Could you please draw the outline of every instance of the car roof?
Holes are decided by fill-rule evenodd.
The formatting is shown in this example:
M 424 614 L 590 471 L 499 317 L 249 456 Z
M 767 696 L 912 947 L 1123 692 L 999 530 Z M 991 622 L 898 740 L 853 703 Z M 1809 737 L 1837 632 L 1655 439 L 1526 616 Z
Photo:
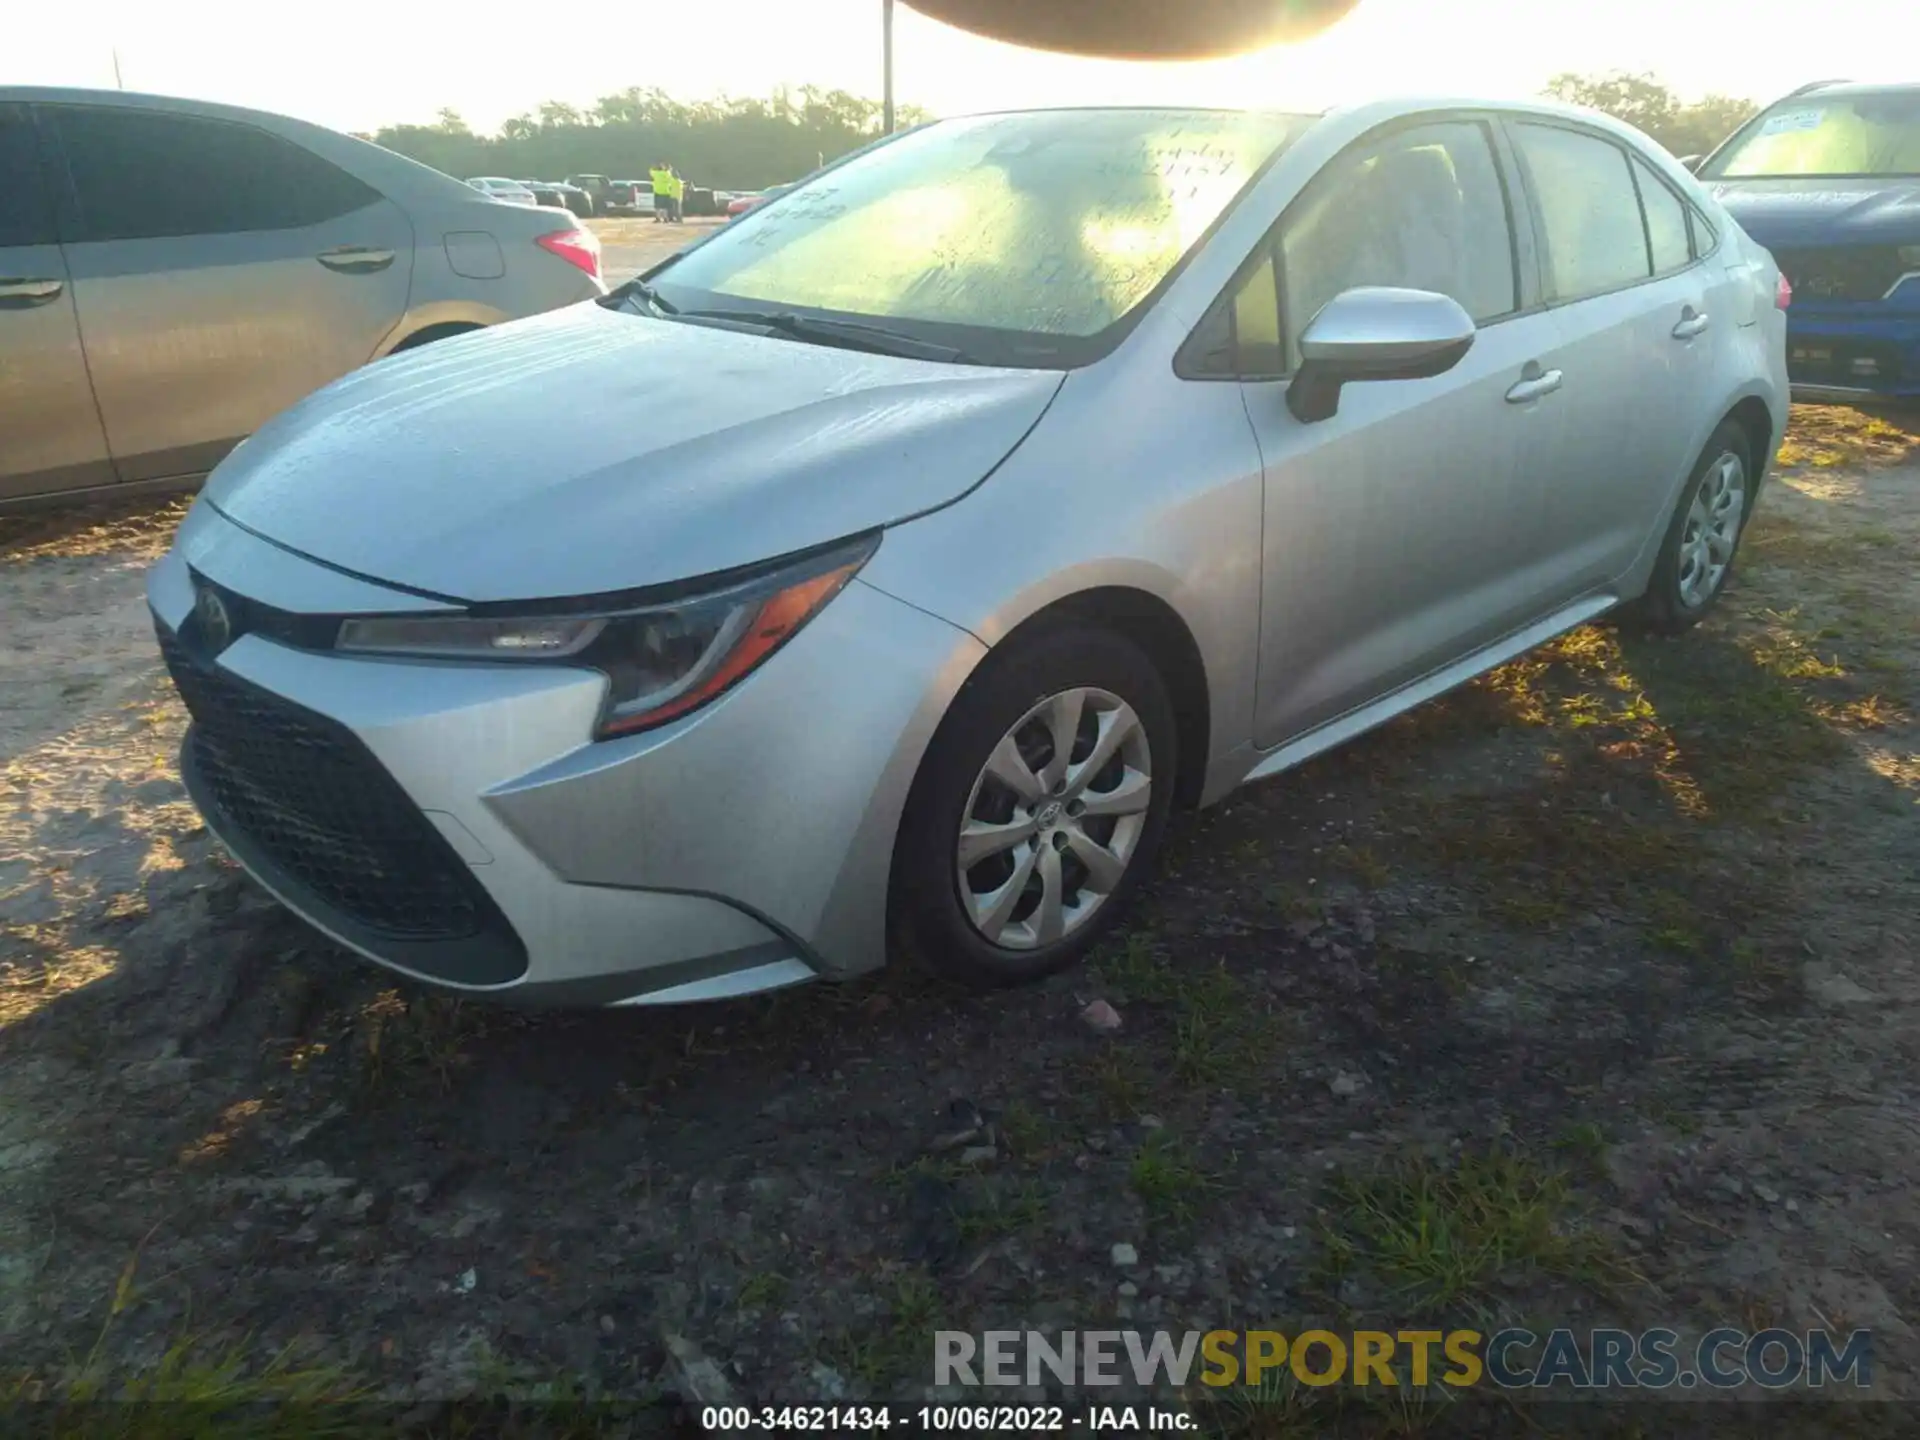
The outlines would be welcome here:
M 1828 97 L 1841 97 L 1910 94 L 1920 94 L 1920 82 L 1857 82 L 1846 80 L 1829 80 L 1809 83 L 1797 89 L 1784 98 L 1789 99 L 1815 93 Z
M 0 86 L 0 102 L 47 105 L 78 105 L 148 111 L 252 125 L 300 145 L 348 169 L 395 199 L 451 201 L 465 192 L 465 199 L 473 201 L 470 188 L 454 177 L 374 143 L 291 116 L 220 103 L 144 92 L 70 87 Z

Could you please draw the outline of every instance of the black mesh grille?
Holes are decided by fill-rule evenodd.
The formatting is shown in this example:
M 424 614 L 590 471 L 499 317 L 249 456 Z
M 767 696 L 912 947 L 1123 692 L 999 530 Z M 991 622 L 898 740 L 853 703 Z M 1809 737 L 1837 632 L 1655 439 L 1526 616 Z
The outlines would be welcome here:
M 1906 268 L 1894 247 L 1857 246 L 1778 251 L 1775 257 L 1799 299 L 1811 301 L 1826 300 L 1876 301 L 1885 297 Z
M 410 942 L 464 940 L 486 931 L 505 932 L 507 923 L 439 833 L 362 743 L 339 724 L 232 676 L 195 657 L 179 637 L 159 627 L 164 659 L 194 723 L 187 742 L 203 795 L 250 845 L 307 892 L 377 935 Z

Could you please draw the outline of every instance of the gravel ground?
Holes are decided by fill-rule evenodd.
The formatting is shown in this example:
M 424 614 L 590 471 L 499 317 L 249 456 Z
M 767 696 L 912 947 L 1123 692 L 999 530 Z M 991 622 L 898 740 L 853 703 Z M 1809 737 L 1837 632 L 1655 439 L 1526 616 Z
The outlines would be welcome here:
M 749 1401 L 922 1395 L 934 1328 L 1407 1326 L 1413 1320 L 1874 1328 L 1876 1396 L 1913 1398 L 1920 1357 L 1920 1124 L 1914 1102 L 1920 911 L 1920 429 L 1802 410 L 1724 606 L 1693 636 L 1661 643 L 1589 628 L 1318 763 L 1175 826 L 1165 874 L 1128 928 L 1084 969 L 1022 993 L 963 999 L 898 970 L 855 985 L 685 1010 L 528 1018 L 398 989 L 294 922 L 222 857 L 178 787 L 173 758 L 184 721 L 157 667 L 139 587 L 181 512 L 178 503 L 0 520 L 0 1325 L 0 1390 L 71 1394 L 159 1375 L 319 1394 L 350 1387 L 405 1400 L 567 1391 L 631 1398 L 665 1426 L 670 1334 L 701 1347 Z M 1289 1390 L 1210 1421 L 1232 1435 L 1486 1433 L 1433 1398 Z M 1501 1414 L 1549 1431 L 1580 1406 Z M 1083 1016 L 1099 1000 L 1121 1020 L 1103 1033 Z

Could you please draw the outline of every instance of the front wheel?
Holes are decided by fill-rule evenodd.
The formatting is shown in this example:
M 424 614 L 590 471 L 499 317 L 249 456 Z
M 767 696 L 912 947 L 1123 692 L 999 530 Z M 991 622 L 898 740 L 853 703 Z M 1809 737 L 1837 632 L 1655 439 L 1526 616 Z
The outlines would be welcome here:
M 910 955 L 945 978 L 980 989 L 1028 982 L 1073 965 L 1116 923 L 1154 862 L 1171 804 L 1177 760 L 1175 723 L 1164 683 L 1152 662 L 1136 645 L 1109 631 L 1073 625 L 1014 642 L 1006 653 L 992 656 L 963 689 L 933 740 L 914 783 L 896 847 L 889 907 L 893 933 Z
M 1755 483 L 1747 434 L 1735 422 L 1725 421 L 1715 430 L 1690 476 L 1668 528 L 1645 594 L 1621 611 L 1623 618 L 1650 629 L 1674 634 L 1692 627 L 1711 609 L 1727 583 L 1752 505 Z

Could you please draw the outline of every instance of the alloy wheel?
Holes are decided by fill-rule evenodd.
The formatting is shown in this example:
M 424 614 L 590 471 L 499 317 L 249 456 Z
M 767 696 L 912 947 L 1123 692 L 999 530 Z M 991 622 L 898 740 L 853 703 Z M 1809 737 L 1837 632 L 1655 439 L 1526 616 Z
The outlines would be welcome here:
M 1074 688 L 1041 700 L 1005 732 L 976 778 L 964 812 L 954 855 L 959 894 L 967 919 L 985 941 L 1005 949 L 1032 950 L 1055 943 L 1085 925 L 1120 886 L 1145 830 L 1151 799 L 1151 757 L 1146 730 L 1130 705 L 1098 688 Z
M 1681 538 L 1677 579 L 1680 599 L 1691 610 L 1707 604 L 1718 592 L 1728 572 L 1741 529 L 1746 495 L 1745 465 L 1739 457 L 1731 452 L 1722 454 L 1703 474 L 1689 507 Z

